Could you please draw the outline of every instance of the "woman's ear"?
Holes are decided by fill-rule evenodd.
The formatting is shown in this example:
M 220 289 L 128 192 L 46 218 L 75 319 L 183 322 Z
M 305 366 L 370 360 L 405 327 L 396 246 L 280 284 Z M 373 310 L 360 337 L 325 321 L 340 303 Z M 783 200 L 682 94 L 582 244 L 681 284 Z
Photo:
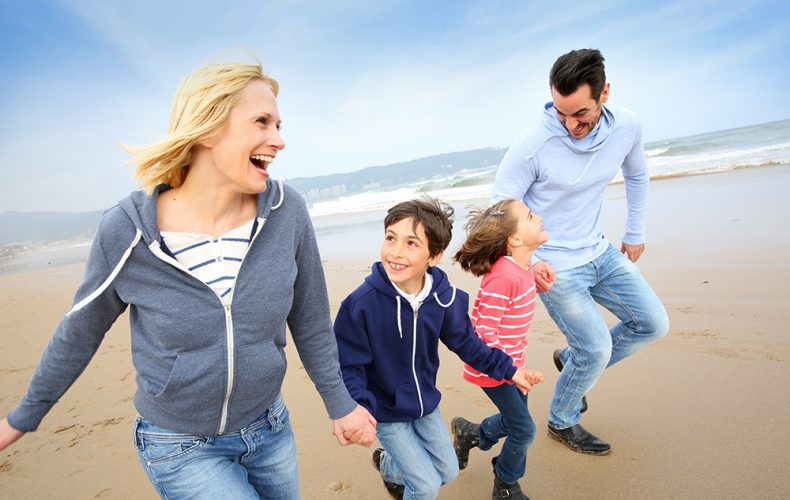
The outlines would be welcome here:
M 508 245 L 512 247 L 519 247 L 523 245 L 523 243 L 521 239 L 517 236 L 513 235 L 508 238 Z

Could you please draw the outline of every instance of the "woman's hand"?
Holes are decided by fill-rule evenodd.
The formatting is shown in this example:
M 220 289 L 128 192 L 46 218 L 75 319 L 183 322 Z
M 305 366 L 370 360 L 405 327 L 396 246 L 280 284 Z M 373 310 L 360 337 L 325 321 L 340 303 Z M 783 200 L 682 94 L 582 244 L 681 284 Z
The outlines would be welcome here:
M 0 422 L 0 451 L 6 448 L 23 436 L 24 432 L 18 430 L 12 427 L 8 422 L 6 418 L 3 418 Z
M 333 434 L 341 445 L 344 446 L 355 443 L 367 447 L 371 446 L 377 436 L 375 430 L 377 422 L 374 417 L 362 405 L 358 405 L 351 413 L 333 421 Z

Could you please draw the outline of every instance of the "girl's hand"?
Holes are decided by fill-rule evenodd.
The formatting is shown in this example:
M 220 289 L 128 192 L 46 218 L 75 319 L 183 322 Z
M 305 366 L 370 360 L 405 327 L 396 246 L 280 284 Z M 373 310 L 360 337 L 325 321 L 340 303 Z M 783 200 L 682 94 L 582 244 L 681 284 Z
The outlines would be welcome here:
M 532 267 L 535 279 L 537 292 L 542 293 L 548 291 L 553 285 L 555 278 L 555 272 L 549 264 L 541 261 L 537 263 Z
M 526 375 L 527 381 L 533 386 L 540 383 L 544 382 L 544 373 L 538 370 L 527 370 Z
M 522 394 L 526 394 L 532 389 L 532 385 L 529 381 L 525 369 L 519 368 L 513 376 L 511 380 L 518 388 L 522 393 Z

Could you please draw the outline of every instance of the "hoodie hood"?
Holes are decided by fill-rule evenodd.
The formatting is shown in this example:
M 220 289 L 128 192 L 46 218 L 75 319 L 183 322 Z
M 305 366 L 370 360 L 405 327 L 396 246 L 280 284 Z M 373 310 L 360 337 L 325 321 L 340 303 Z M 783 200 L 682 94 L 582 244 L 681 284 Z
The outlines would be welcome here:
M 127 197 L 121 200 L 119 204 L 137 229 L 142 233 L 142 238 L 147 245 L 151 245 L 155 241 L 159 241 L 161 236 L 156 219 L 157 214 L 156 203 L 160 194 L 172 188 L 168 184 L 159 184 L 150 195 L 142 191 L 134 191 Z M 284 196 L 282 181 L 278 179 L 274 182 L 270 177 L 267 181 L 267 189 L 257 195 L 257 217 L 260 223 L 267 218 L 270 211 L 278 208 L 282 203 Z
M 553 106 L 553 102 L 549 102 L 544 105 L 544 111 L 542 117 L 542 124 L 552 137 L 558 137 L 568 148 L 577 153 L 585 153 L 597 151 L 605 144 L 610 137 L 615 124 L 614 114 L 608 109 L 606 105 L 602 106 L 601 116 L 598 123 L 588 135 L 581 139 L 574 139 L 559 119 Z
M 451 304 L 455 297 L 455 287 L 450 282 L 445 272 L 435 266 L 428 269 L 433 281 L 430 293 L 424 302 L 434 299 L 443 307 L 447 307 Z M 400 295 L 389 279 L 381 262 L 375 262 L 369 276 L 365 278 L 365 282 L 380 292 L 397 300 L 400 299 Z

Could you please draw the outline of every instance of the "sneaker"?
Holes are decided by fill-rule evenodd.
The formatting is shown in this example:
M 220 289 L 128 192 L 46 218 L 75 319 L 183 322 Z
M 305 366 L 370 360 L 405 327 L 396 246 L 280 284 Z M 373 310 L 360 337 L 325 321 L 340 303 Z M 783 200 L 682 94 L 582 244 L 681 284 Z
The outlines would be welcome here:
M 471 448 L 476 448 L 479 444 L 479 424 L 475 424 L 461 417 L 454 417 L 451 422 L 451 428 L 454 448 L 458 461 L 459 470 L 465 469 L 468 464 L 469 452 Z
M 554 351 L 553 355 L 553 359 L 555 366 L 559 372 L 562 372 L 564 366 L 561 360 L 560 356 L 561 350 L 559 349 Z M 588 407 L 587 402 L 586 395 L 582 397 L 582 404 L 581 408 L 580 413 L 586 412 Z
M 549 436 L 562 443 L 574 451 L 594 455 L 604 455 L 609 453 L 611 448 L 609 444 L 590 433 L 580 425 L 577 424 L 566 429 L 556 429 L 548 425 L 548 432 Z
M 405 486 L 399 484 L 390 482 L 382 478 L 382 480 L 388 493 L 394 498 L 401 500 L 403 497 Z M 373 451 L 372 460 L 374 468 L 380 473 L 380 470 L 382 455 L 385 450 L 382 448 L 377 448 Z
M 523 493 L 518 482 L 512 483 L 506 483 L 497 475 L 495 467 L 496 461 L 496 456 L 492 461 L 492 466 L 494 466 L 494 484 L 492 494 L 492 500 L 504 499 L 523 500 L 529 500 L 529 497 Z

